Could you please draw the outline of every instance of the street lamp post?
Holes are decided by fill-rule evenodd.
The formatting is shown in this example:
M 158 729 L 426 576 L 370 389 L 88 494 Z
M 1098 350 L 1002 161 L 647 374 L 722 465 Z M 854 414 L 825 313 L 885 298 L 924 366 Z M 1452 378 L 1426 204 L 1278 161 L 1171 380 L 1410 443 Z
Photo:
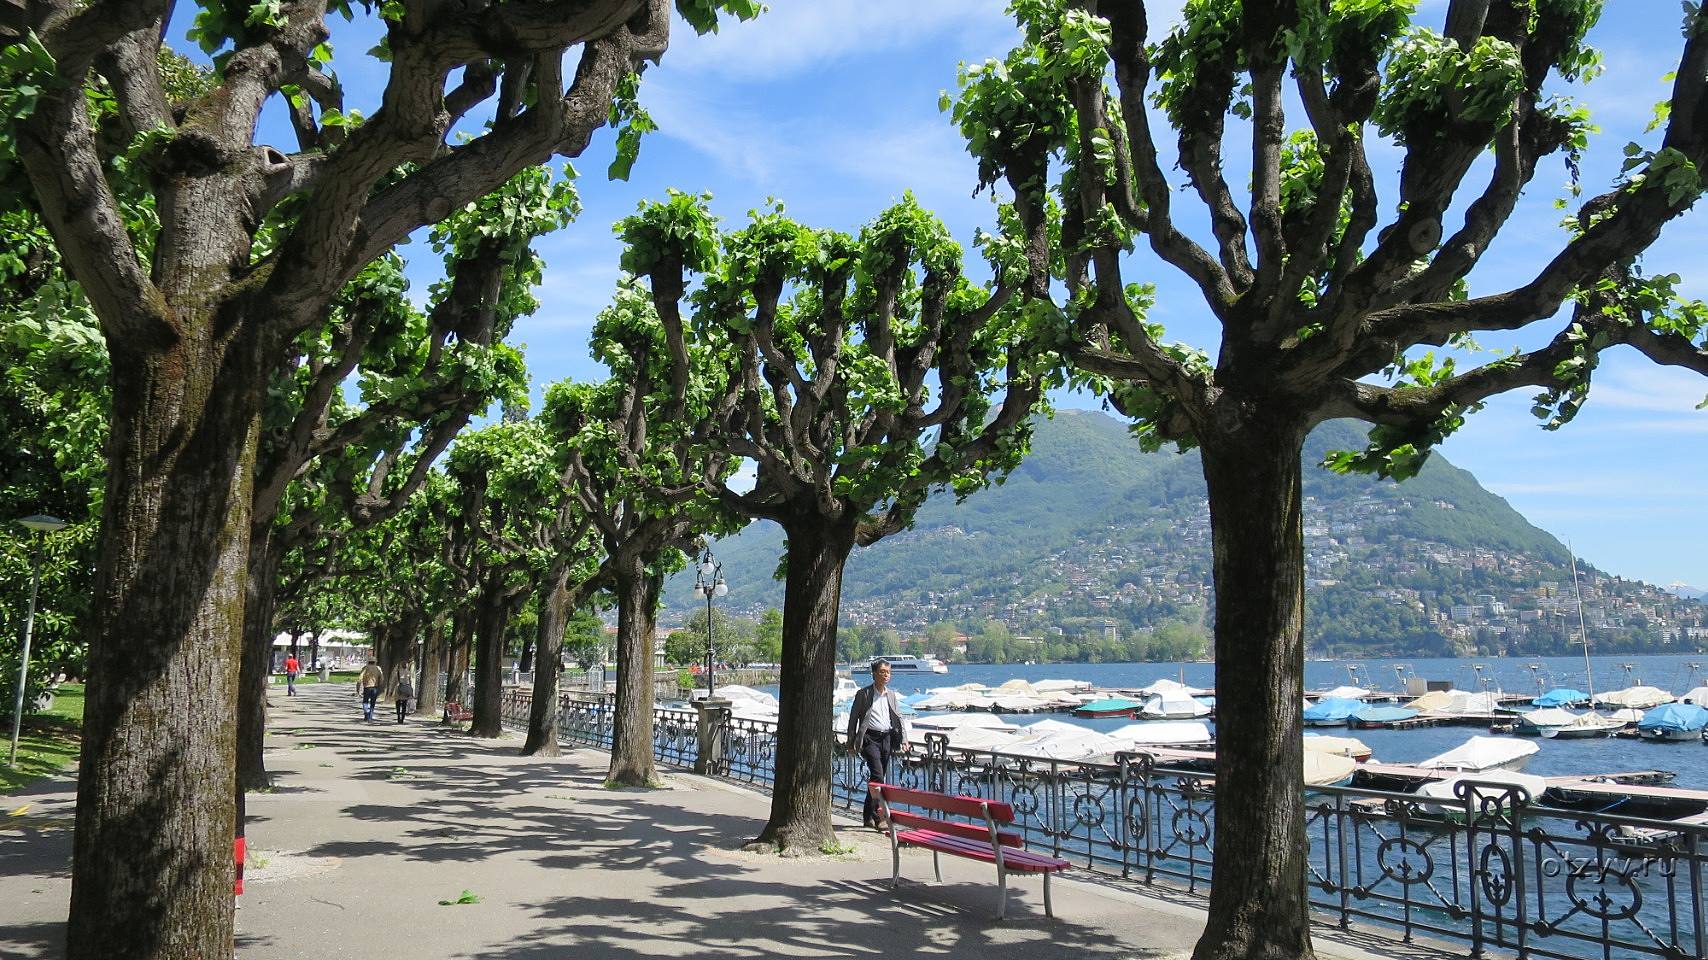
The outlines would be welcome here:
M 33 515 L 17 521 L 23 526 L 37 534 L 32 544 L 31 561 L 31 576 L 14 707 L 14 719 L 8 764 L 8 768 L 15 768 L 21 731 L 21 723 L 39 585 L 40 541 L 45 534 L 57 531 L 67 526 L 66 522 L 54 517 L 45 515 Z
M 728 589 L 721 572 L 721 564 L 716 561 L 707 545 L 703 551 L 697 570 L 695 589 L 706 601 L 706 696 L 709 701 L 714 695 L 714 665 L 715 651 L 713 629 L 713 598 L 727 595 Z

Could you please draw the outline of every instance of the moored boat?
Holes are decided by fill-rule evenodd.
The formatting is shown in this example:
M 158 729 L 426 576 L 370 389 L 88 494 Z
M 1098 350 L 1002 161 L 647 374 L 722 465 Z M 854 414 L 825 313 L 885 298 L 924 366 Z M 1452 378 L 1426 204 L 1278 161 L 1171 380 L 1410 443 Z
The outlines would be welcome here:
M 1648 711 L 1637 725 L 1639 735 L 1645 739 L 1661 741 L 1690 741 L 1702 739 L 1704 728 L 1708 726 L 1708 709 L 1693 703 L 1668 703 Z
M 1415 718 L 1419 715 L 1417 711 L 1403 707 L 1365 705 L 1348 717 L 1348 725 L 1354 728 L 1365 729 L 1377 729 L 1389 727 L 1398 722 Z
M 1327 727 L 1346 726 L 1350 717 L 1366 706 L 1362 701 L 1348 698 L 1325 697 L 1303 711 L 1303 721 L 1306 726 L 1315 727 Z
M 948 673 L 948 666 L 934 656 L 894 655 L 881 655 L 868 662 L 851 668 L 852 672 L 869 673 L 873 664 L 881 662 L 889 663 L 893 675 L 928 673 Z
M 1540 749 L 1534 742 L 1483 736 L 1473 736 L 1467 742 L 1452 750 L 1420 762 L 1417 767 L 1430 770 L 1449 770 L 1469 774 L 1481 773 L 1493 770 L 1519 771 Z
M 1083 718 L 1131 718 L 1142 708 L 1140 703 L 1122 698 L 1108 698 L 1087 703 L 1072 711 L 1073 716 Z

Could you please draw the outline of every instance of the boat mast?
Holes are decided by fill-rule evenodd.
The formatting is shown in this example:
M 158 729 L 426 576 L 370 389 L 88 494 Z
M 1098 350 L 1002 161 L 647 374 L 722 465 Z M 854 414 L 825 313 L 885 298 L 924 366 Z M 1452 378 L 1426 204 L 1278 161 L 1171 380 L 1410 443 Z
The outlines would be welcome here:
M 1586 667 L 1586 679 L 1590 701 L 1590 713 L 1596 713 L 1596 706 L 1593 682 L 1593 673 L 1591 667 L 1579 580 L 1575 559 L 1575 550 L 1568 540 L 1568 550 L 1571 555 L 1571 564 L 1578 617 L 1580 624 L 1580 638 L 1583 648 Z

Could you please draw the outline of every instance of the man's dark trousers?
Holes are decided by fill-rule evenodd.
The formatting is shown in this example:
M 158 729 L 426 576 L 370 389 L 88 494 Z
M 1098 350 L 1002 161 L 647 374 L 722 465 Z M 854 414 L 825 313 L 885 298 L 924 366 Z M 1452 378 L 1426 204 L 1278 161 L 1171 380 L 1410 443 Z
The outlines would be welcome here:
M 860 750 L 861 756 L 867 767 L 870 780 L 887 781 L 887 770 L 891 757 L 891 732 L 866 731 Z M 868 791 L 863 807 L 863 823 L 868 824 L 875 822 L 881 816 L 877 800 Z

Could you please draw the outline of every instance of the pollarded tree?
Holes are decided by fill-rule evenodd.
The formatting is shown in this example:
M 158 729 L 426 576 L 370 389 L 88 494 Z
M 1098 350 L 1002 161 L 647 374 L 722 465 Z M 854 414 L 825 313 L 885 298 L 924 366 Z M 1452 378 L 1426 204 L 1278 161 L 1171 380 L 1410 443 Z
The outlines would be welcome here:
M 634 72 L 667 46 L 670 0 L 596 0 L 450 9 L 411 0 L 382 6 L 388 71 L 378 112 L 360 124 L 342 109 L 340 86 L 329 70 L 328 4 L 305 0 L 253 7 L 205 3 L 196 17 L 195 35 L 217 59 L 210 91 L 174 102 L 157 57 L 173 5 L 159 0 L 31 0 L 0 9 L 0 43 L 20 82 L 7 84 L 5 145 L 14 146 L 69 272 L 84 289 L 107 338 L 114 400 L 102 537 L 90 628 L 91 678 L 84 731 L 68 946 L 69 957 L 225 956 L 232 946 L 232 868 L 234 739 L 228 718 L 237 683 L 257 420 L 264 388 L 295 337 L 317 323 L 350 279 L 407 237 L 554 155 L 576 156 L 611 116 L 634 117 Z M 114 170 L 142 171 L 153 193 L 153 219 L 130 218 L 115 199 Z M 282 99 L 300 139 L 295 153 L 255 141 L 262 110 Z M 680 0 L 676 5 L 698 29 L 711 29 L 720 10 L 756 14 L 749 0 Z M 117 108 L 114 122 L 97 129 L 85 78 L 102 77 Z M 258 241 L 280 201 L 302 198 L 288 228 Z M 495 97 L 499 106 L 484 128 L 471 122 Z M 563 61 L 579 47 L 573 71 Z
M 997 279 L 988 290 L 962 276 L 962 252 L 939 222 L 908 197 L 853 236 L 805 228 L 776 211 L 755 214 L 751 225 L 720 238 L 706 209 L 679 195 L 629 221 L 625 265 L 649 278 L 657 313 L 679 330 L 679 303 L 692 271 L 699 275 L 692 326 L 702 336 L 727 338 L 736 351 L 738 411 L 726 449 L 757 464 L 756 489 L 741 493 L 712 477 L 708 484 L 735 513 L 779 522 L 787 537 L 779 738 L 771 816 L 756 842 L 787 851 L 815 852 L 831 842 L 832 712 L 837 624 L 843 568 L 852 549 L 906 528 L 930 491 L 950 486 L 962 497 L 1017 465 L 1030 439 L 1030 419 L 1054 373 L 1055 356 L 1028 337 L 1024 290 L 1035 293 L 1048 274 L 1028 270 L 1028 253 L 1014 237 L 985 238 Z M 1004 209 L 1005 223 L 1032 216 Z
M 1004 60 L 966 69 L 954 114 L 987 181 L 1044 174 L 1051 156 L 1064 161 L 1059 190 L 1066 210 L 1056 257 L 1067 299 L 1061 315 L 1064 350 L 1116 408 L 1135 419 L 1142 442 L 1200 448 L 1212 519 L 1219 741 L 1215 870 L 1208 927 L 1195 952 L 1200 960 L 1309 956 L 1301 747 L 1303 572 L 1299 457 L 1307 430 L 1331 417 L 1371 422 L 1369 449 L 1331 457 L 1330 467 L 1404 478 L 1485 399 L 1516 388 L 1541 388 L 1536 411 L 1556 428 L 1578 410 L 1601 349 L 1626 343 L 1656 361 L 1708 372 L 1708 352 L 1700 342 L 1708 311 L 1672 296 L 1672 277 L 1641 275 L 1636 260 L 1702 192 L 1708 139 L 1708 16 L 1687 4 L 1682 53 L 1657 145 L 1628 147 L 1624 177 L 1577 209 L 1566 238 L 1522 285 L 1498 292 L 1469 292 L 1465 281 L 1507 223 L 1543 157 L 1562 153 L 1573 170 L 1590 131 L 1585 113 L 1552 93 L 1598 68 L 1583 38 L 1602 10 L 1597 0 L 1451 0 L 1439 29 L 1411 22 L 1412 0 L 1188 0 L 1180 27 L 1153 39 L 1144 3 L 1014 0 L 1026 40 Z M 1145 293 L 1123 279 L 1123 254 L 1141 237 L 1156 257 L 1196 283 L 1222 332 L 1215 356 L 1173 343 L 1144 318 Z M 1424 347 L 1472 348 L 1472 336 L 1546 324 L 1571 300 L 1575 305 L 1547 344 L 1462 370 Z M 1177 160 L 1209 226 L 1203 241 L 1189 236 L 1153 130 L 1152 102 L 1175 132 Z M 1392 195 L 1383 203 L 1366 142 L 1386 138 L 1404 151 Z M 1222 173 L 1223 143 L 1237 136 L 1252 165 L 1248 190 L 1237 191 Z M 1480 158 L 1490 157 L 1486 182 L 1467 184 Z M 1293 96 L 1301 111 L 1290 125 L 1284 109 Z
M 732 460 L 721 443 L 735 408 L 732 391 L 733 365 L 720 337 L 686 341 L 678 313 L 662 316 L 636 281 L 624 280 L 612 305 L 600 313 L 591 338 L 594 354 L 612 373 L 602 384 L 557 383 L 547 390 L 545 415 L 560 446 L 567 482 L 604 542 L 603 572 L 618 605 L 617 684 L 612 753 L 608 778 L 613 785 L 642 786 L 657 782 L 652 734 L 656 613 L 664 575 L 683 562 L 682 551 L 703 534 L 730 531 L 730 518 L 707 493 L 704 485 L 721 481 Z M 624 227 L 630 234 L 643 227 L 633 218 Z
M 433 286 L 425 314 L 408 303 L 402 261 L 393 254 L 374 261 L 348 286 L 320 326 L 300 335 L 292 369 L 282 371 L 263 409 L 252 506 L 245 646 L 239 699 L 238 776 L 246 790 L 266 785 L 262 743 L 273 620 L 273 591 L 280 559 L 289 551 L 338 529 L 367 527 L 396 514 L 424 480 L 433 463 L 472 416 L 496 402 L 514 400 L 525 391 L 526 374 L 519 354 L 504 342 L 516 320 L 539 306 L 530 289 L 540 281 L 542 263 L 530 243 L 567 222 L 579 208 L 573 186 L 544 167 L 531 167 L 433 227 L 428 239 L 445 257 L 445 279 Z M 323 496 L 300 498 L 296 509 L 284 510 L 285 490 L 312 467 L 324 474 Z M 361 405 L 347 402 L 344 385 L 353 377 L 360 385 Z M 419 625 L 406 620 L 385 625 L 389 631 L 412 635 Z M 350 518 L 351 524 L 338 524 L 328 512 Z M 388 687 L 395 681 L 395 670 L 387 669 Z

